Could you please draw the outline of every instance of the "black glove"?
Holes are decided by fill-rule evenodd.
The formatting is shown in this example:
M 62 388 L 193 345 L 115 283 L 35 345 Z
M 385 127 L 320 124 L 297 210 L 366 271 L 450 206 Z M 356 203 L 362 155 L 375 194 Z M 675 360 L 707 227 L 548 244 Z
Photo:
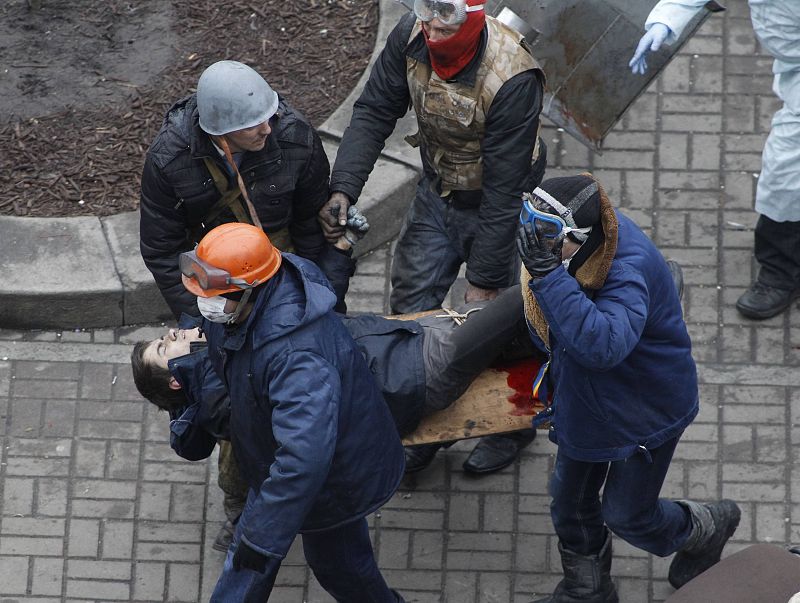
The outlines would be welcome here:
M 552 239 L 537 235 L 531 223 L 525 223 L 518 228 L 516 240 L 517 248 L 523 264 L 533 278 L 542 278 L 557 268 L 562 263 L 561 254 L 564 236 L 560 236 Z
M 232 564 L 235 571 L 239 571 L 244 568 L 261 573 L 265 573 L 268 561 L 268 557 L 250 547 L 244 540 L 240 540 L 235 551 L 232 561 Z

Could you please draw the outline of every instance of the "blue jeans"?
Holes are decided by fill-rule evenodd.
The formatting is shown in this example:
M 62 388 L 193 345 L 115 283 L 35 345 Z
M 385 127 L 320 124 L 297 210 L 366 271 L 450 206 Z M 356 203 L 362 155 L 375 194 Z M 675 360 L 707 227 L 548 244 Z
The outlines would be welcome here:
M 361 519 L 333 529 L 302 535 L 305 558 L 321 586 L 339 602 L 354 603 L 402 603 L 403 599 L 387 586 L 377 566 L 369 536 L 367 520 Z M 281 561 L 271 559 L 264 574 L 245 569 L 234 571 L 232 560 L 241 535 L 237 525 L 233 543 L 230 548 L 220 577 L 211 598 L 211 603 L 231 603 L 235 602 L 262 603 L 269 599 Z
M 689 514 L 682 506 L 672 501 L 658 497 L 679 438 L 675 438 L 657 448 L 621 461 L 593 463 L 573 460 L 558 451 L 553 473 L 550 480 L 551 515 L 555 530 L 563 546 L 580 555 L 596 555 L 601 549 L 606 537 L 606 527 L 630 544 L 648 552 L 663 557 L 678 551 L 689 537 L 692 526 Z M 599 492 L 602 486 L 603 490 L 602 503 Z

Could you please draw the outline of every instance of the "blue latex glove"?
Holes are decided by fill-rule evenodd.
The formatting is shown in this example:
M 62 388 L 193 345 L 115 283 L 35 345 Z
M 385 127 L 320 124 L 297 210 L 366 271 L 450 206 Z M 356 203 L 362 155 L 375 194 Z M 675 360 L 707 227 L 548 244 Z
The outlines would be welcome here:
M 644 74 L 647 69 L 647 64 L 645 59 L 647 51 L 657 51 L 671 33 L 670 27 L 662 23 L 654 23 L 642 37 L 639 42 L 635 52 L 629 64 L 633 73 Z

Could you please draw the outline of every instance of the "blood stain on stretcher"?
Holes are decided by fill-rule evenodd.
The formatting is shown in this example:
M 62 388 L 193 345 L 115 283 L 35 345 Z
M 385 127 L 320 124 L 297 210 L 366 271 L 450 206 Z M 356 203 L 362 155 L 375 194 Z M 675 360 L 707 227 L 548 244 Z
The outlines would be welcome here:
M 515 416 L 535 415 L 538 410 L 535 406 L 532 397 L 532 389 L 533 381 L 542 363 L 533 357 L 514 362 L 495 365 L 492 367 L 507 373 L 506 383 L 514 391 L 508 396 L 508 400 L 515 408 L 508 414 Z

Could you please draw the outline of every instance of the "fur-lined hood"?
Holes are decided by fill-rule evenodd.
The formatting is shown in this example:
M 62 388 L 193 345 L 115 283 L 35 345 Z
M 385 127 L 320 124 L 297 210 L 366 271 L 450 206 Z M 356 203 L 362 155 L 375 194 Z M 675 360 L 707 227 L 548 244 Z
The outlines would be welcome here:
M 615 212 L 602 185 L 589 172 L 583 172 L 581 176 L 588 176 L 597 182 L 600 198 L 600 225 L 603 235 L 603 239 L 595 251 L 576 269 L 575 278 L 583 289 L 599 290 L 604 284 L 617 250 L 618 222 Z M 532 277 L 523 264 L 520 279 L 526 317 L 529 323 L 533 326 L 543 343 L 549 348 L 549 329 L 545 318 L 533 294 L 528 285 Z

